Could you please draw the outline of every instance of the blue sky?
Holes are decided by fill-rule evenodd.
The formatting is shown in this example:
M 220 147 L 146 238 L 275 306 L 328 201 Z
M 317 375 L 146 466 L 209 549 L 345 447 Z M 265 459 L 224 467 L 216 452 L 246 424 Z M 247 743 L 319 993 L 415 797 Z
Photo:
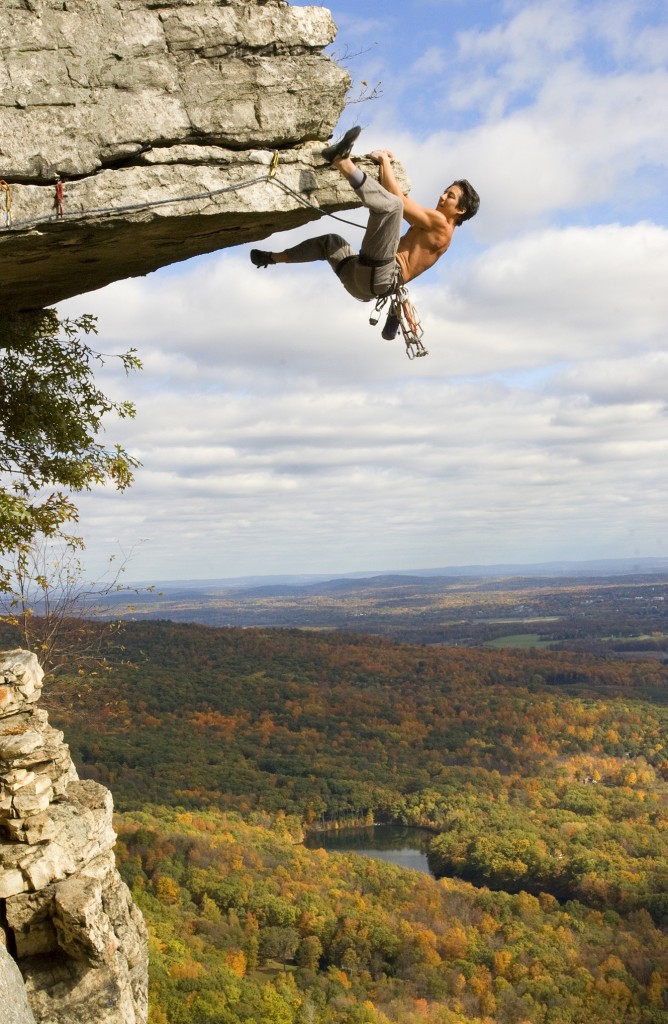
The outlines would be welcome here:
M 668 287 L 668 12 L 664 2 L 561 1 L 490 3 L 449 0 L 343 0 L 329 5 L 340 30 L 331 52 L 345 61 L 354 79 L 350 99 L 380 83 L 376 100 L 347 104 L 339 125 L 362 124 L 359 152 L 387 146 L 407 168 L 416 200 L 433 206 L 443 185 L 457 177 L 468 177 L 482 195 L 480 214 L 458 230 L 447 256 L 410 289 L 423 322 L 429 357 L 413 362 L 368 324 L 368 309 L 348 297 L 324 265 L 253 270 L 246 247 L 230 250 L 64 303 L 61 312 L 98 314 L 105 347 L 137 344 L 145 371 L 119 388 L 139 405 L 137 422 L 119 431 L 144 463 L 126 496 L 103 490 L 81 498 L 82 526 L 93 568 L 116 549 L 133 550 L 131 578 L 204 578 L 291 572 L 338 572 L 446 565 L 668 555 Z M 267 241 L 276 249 L 321 230 L 343 230 L 354 243 L 361 230 L 312 226 Z

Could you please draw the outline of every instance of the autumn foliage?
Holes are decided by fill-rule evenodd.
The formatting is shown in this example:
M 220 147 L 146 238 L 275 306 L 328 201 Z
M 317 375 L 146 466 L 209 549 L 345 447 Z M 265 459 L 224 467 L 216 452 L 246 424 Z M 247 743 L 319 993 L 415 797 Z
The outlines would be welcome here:
M 665 1024 L 665 982 L 668 977 L 668 938 L 642 910 L 626 918 L 571 902 L 562 905 L 552 897 L 494 892 L 453 879 L 439 880 L 369 858 L 307 850 L 286 836 L 281 821 L 265 827 L 246 823 L 233 813 L 162 810 L 127 813 L 120 822 L 119 865 L 152 927 L 152 1024 L 215 1024 L 302 1024 L 307 1021 L 323 1024 L 465 1024 L 562 1022 L 572 1024 Z
M 103 687 L 84 679 L 59 681 L 57 723 L 64 727 L 81 771 L 109 785 L 120 812 L 122 870 L 153 927 L 153 1024 L 383 1024 L 527 1024 L 666 1024 L 668 834 L 667 667 L 656 661 L 618 661 L 580 653 L 462 649 L 399 644 L 377 638 L 283 630 L 234 630 L 147 622 L 127 625 L 122 663 Z M 375 862 L 307 850 L 299 845 L 305 831 L 377 820 L 421 826 L 431 831 L 430 862 L 440 881 Z

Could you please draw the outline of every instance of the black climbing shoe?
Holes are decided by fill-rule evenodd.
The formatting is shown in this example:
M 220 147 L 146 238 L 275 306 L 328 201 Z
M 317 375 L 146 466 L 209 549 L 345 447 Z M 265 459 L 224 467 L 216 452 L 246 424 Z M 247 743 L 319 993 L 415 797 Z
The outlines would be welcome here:
M 346 132 L 339 141 L 323 149 L 322 154 L 323 159 L 330 163 L 336 159 L 349 157 L 352 151 L 355 142 L 359 136 L 362 130 L 360 126 L 354 126 Z
M 272 253 L 253 248 L 250 252 L 250 257 L 251 261 L 256 268 L 265 268 L 270 265 L 274 265 L 275 263 Z

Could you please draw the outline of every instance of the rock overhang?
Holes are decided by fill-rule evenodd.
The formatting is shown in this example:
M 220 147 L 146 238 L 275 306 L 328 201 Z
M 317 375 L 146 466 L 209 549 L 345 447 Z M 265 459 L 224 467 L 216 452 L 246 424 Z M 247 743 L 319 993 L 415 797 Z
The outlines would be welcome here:
M 17 310 L 37 308 L 204 253 L 257 240 L 336 211 L 359 205 L 347 184 L 318 157 L 324 141 L 331 136 L 344 106 L 350 75 L 323 52 L 337 31 L 329 12 L 321 7 L 291 7 L 279 0 L 24 0 L 0 0 L 0 175 L 11 190 L 0 194 L 0 309 Z

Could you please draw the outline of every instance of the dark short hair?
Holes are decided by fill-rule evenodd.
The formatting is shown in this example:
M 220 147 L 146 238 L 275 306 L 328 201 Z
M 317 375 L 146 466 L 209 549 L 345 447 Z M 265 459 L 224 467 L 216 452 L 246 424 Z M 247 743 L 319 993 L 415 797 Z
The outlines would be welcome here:
M 462 191 L 462 196 L 460 200 L 460 207 L 464 211 L 459 217 L 457 223 L 458 225 L 472 218 L 478 211 L 480 203 L 480 196 L 466 179 L 461 179 L 453 182 L 453 184 L 459 186 Z

